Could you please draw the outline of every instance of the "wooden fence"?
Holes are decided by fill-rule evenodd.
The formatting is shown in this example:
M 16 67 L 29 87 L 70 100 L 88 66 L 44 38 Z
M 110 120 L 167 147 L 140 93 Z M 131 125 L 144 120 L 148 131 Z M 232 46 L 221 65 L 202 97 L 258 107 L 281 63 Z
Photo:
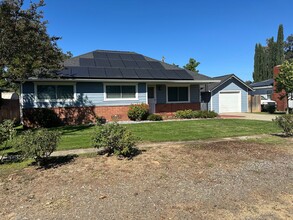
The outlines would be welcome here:
M 18 98 L 17 100 L 4 99 L 0 99 L 0 122 L 1 122 L 6 119 L 9 119 L 14 120 L 17 122 L 21 121 L 20 120 L 20 106 Z
M 249 95 L 248 98 L 248 112 L 261 112 L 261 96 L 259 95 Z

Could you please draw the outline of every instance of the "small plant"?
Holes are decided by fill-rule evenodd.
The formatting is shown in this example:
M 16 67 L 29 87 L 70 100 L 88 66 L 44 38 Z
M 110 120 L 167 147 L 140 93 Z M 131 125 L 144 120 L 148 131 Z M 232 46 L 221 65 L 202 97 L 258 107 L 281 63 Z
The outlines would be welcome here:
M 141 104 L 135 104 L 131 105 L 128 111 L 128 116 L 130 120 L 137 121 L 146 120 L 149 114 L 149 110 L 148 105 L 147 105 L 143 103 Z
M 106 124 L 105 126 L 98 126 L 97 129 L 94 134 L 93 139 L 93 147 L 100 149 L 102 149 L 102 153 L 110 155 L 114 154 L 118 156 L 128 157 L 132 157 L 136 154 L 137 150 L 135 147 L 137 139 L 133 136 L 131 132 L 129 131 L 124 127 L 115 122 L 115 123 Z
M 36 131 L 29 130 L 25 131 L 19 138 L 16 143 L 16 148 L 20 150 L 23 157 L 24 158 L 34 158 L 38 165 L 42 165 L 45 161 L 45 159 L 49 157 L 52 153 L 52 152 L 56 150 L 58 143 L 60 139 L 60 133 L 55 131 L 50 131 L 46 129 L 40 129 Z
M 201 111 L 183 110 L 178 110 L 180 111 L 176 111 L 175 116 L 177 118 L 184 119 L 201 118 L 214 118 L 218 116 L 218 114 L 216 112 L 212 111 Z
M 189 119 L 194 118 L 194 112 L 190 109 L 186 110 L 180 110 L 175 112 L 175 116 L 176 118 L 185 119 Z
M 14 127 L 14 121 L 10 120 L 4 120 L 0 125 L 0 151 L 2 152 L 2 151 L 7 149 L 8 142 L 12 140 L 16 134 L 16 131 Z M 2 162 L 5 155 L 5 154 L 6 153 L 1 153 L 0 157 L 0 162 Z
M 289 114 L 287 115 L 278 116 L 274 119 L 273 120 L 284 132 L 286 136 L 292 136 L 293 134 L 293 115 Z
M 154 121 L 162 121 L 163 119 L 161 115 L 154 114 L 150 114 L 147 119 L 147 120 Z
M 106 118 L 102 116 L 97 116 L 96 119 L 96 125 L 102 125 L 106 123 Z

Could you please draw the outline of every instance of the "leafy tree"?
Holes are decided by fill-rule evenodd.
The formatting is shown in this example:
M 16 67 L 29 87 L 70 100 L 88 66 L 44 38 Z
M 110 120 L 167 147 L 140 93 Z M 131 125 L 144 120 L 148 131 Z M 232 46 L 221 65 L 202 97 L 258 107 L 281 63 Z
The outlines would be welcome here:
M 37 3 L 30 2 L 29 7 L 23 10 L 24 0 L 2 0 L 0 3 L 0 80 L 6 78 L 13 80 L 18 79 L 23 80 L 33 76 L 40 76 L 45 77 L 53 74 L 62 67 L 62 62 L 64 55 L 61 50 L 57 45 L 57 42 L 61 37 L 51 36 L 47 33 L 47 21 L 43 19 L 43 13 L 40 9 L 45 5 L 44 0 L 41 0 Z
M 288 98 L 289 94 L 293 93 L 293 61 L 289 62 L 290 61 L 285 61 L 280 67 L 280 72 L 276 78 L 276 92 L 283 92 L 280 98 L 282 98 L 280 99 L 286 98 L 287 104 L 288 107 Z M 289 109 L 287 106 L 287 114 L 289 113 Z
M 291 35 L 287 37 L 285 44 L 285 59 L 288 60 L 293 59 L 293 34 L 291 34 Z
M 182 67 L 188 70 L 192 71 L 196 73 L 198 73 L 200 72 L 196 69 L 197 67 L 200 63 L 201 62 L 197 62 L 194 58 L 190 58 L 189 60 L 189 64 L 188 62 L 185 66 Z

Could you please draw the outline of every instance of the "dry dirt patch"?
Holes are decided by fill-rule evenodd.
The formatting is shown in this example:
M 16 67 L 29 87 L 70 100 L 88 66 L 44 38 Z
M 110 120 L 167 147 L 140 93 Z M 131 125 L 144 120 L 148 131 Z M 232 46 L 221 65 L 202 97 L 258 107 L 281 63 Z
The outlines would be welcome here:
M 196 144 L 179 144 L 173 145 L 159 144 L 150 148 L 131 160 L 118 160 L 114 157 L 80 157 L 69 163 L 55 169 L 37 170 L 33 167 L 1 177 L 0 186 L 0 219 L 163 219 L 293 219 L 293 146 L 291 142 L 284 146 L 271 146 L 241 141 L 224 141 Z

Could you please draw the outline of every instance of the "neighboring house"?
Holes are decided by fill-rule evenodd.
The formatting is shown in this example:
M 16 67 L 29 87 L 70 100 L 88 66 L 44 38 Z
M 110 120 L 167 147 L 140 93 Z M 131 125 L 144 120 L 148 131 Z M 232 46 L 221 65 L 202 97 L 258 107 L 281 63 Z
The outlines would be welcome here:
M 263 81 L 250 84 L 250 87 L 254 90 L 249 92 L 250 95 L 260 95 L 266 98 L 267 99 L 272 99 L 272 95 L 274 91 L 274 85 L 273 87 L 274 81 L 274 79 L 268 79 Z
M 14 121 L 19 122 L 20 120 L 20 109 L 19 98 L 18 94 L 13 92 L 9 92 L 8 90 L 0 88 L 0 122 L 7 119 L 16 120 Z
M 64 122 L 71 124 L 84 122 L 87 120 L 92 120 L 96 116 L 103 116 L 108 120 L 128 120 L 127 113 L 130 104 L 135 104 L 144 103 L 148 104 L 151 113 L 167 113 L 185 109 L 200 110 L 200 85 L 217 82 L 218 80 L 177 67 L 133 52 L 105 51 L 98 50 L 72 58 L 64 62 L 65 69 L 58 73 L 59 77 L 47 79 L 41 78 L 31 78 L 22 83 L 21 90 L 21 104 L 23 111 L 23 117 L 24 123 L 29 123 L 27 120 L 29 114 L 34 114 L 35 109 L 46 108 L 52 109 Z
M 252 90 L 249 86 L 244 83 L 243 81 L 233 74 L 216 77 L 212 78 L 221 82 L 209 84 L 202 87 L 202 109 L 206 109 L 214 111 L 218 113 L 235 112 L 248 112 L 248 92 Z

